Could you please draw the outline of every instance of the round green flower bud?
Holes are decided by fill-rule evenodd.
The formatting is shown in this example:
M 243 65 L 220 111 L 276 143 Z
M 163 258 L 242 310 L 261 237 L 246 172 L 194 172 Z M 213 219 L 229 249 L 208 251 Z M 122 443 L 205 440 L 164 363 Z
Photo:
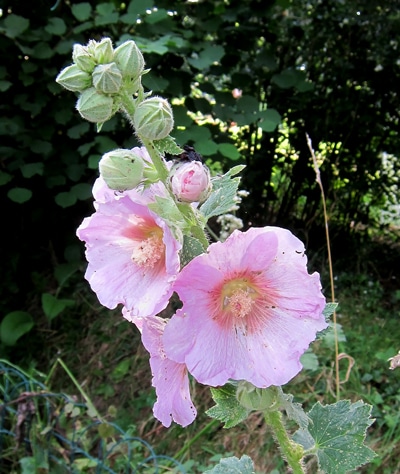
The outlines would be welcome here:
M 83 46 L 80 44 L 74 44 L 73 49 L 72 57 L 74 62 L 78 67 L 80 69 L 85 72 L 92 73 L 96 65 L 94 57 L 89 53 L 88 48 Z
M 141 102 L 137 107 L 135 111 L 133 120 L 136 133 L 140 136 L 150 140 L 158 140 L 167 137 L 172 130 L 174 125 L 172 108 L 171 107 L 167 100 L 159 97 L 152 97 Z
M 104 38 L 99 42 L 91 40 L 89 43 L 90 47 L 89 52 L 92 53 L 97 64 L 105 64 L 113 62 L 114 54 L 112 43 L 110 38 Z
M 126 77 L 134 79 L 138 78 L 142 73 L 144 69 L 145 62 L 142 54 L 133 39 L 125 42 L 116 48 L 114 52 L 114 60 L 118 66 L 124 78 Z
M 85 90 L 80 96 L 77 102 L 76 107 L 81 116 L 90 122 L 99 123 L 103 123 L 111 118 L 114 112 L 114 102 L 112 97 L 100 93 L 93 87 Z
M 108 64 L 101 64 L 96 66 L 92 74 L 93 84 L 95 88 L 99 91 L 107 94 L 118 93 L 121 87 L 122 83 L 122 75 L 117 65 L 113 62 Z
M 143 179 L 144 162 L 142 158 L 131 150 L 121 149 L 117 149 L 103 155 L 103 156 L 99 163 L 99 168 L 100 174 L 110 189 L 121 191 L 130 190 L 138 186 Z
M 239 403 L 246 408 L 250 410 L 265 411 L 275 411 L 279 409 L 280 405 L 278 389 L 274 386 L 272 386 L 262 389 L 257 387 L 246 381 L 240 381 L 237 388 L 236 397 Z
M 77 65 L 73 64 L 63 69 L 56 78 L 56 82 L 68 90 L 75 92 L 81 92 L 88 88 L 92 86 L 91 79 L 91 75 L 88 73 L 81 70 Z

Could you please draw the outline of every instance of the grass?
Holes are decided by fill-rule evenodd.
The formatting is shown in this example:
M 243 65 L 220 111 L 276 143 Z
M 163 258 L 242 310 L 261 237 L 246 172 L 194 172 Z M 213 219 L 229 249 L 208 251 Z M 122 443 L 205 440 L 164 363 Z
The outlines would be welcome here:
M 68 401 L 84 400 L 82 390 L 107 424 L 115 424 L 123 430 L 152 446 L 156 453 L 176 457 L 190 473 L 203 472 L 207 466 L 215 464 L 221 456 L 248 454 L 254 461 L 257 472 L 282 474 L 286 471 L 271 435 L 260 414 L 254 413 L 242 424 L 230 430 L 223 429 L 219 423 L 208 418 L 204 411 L 214 405 L 208 388 L 193 383 L 192 394 L 199 414 L 194 423 L 185 429 L 178 426 L 166 429 L 152 417 L 152 406 L 155 400 L 147 354 L 140 341 L 140 335 L 135 327 L 122 318 L 118 310 L 109 311 L 101 307 L 79 273 L 66 290 L 72 293 L 77 303 L 73 309 L 68 308 L 50 323 L 40 314 L 39 303 L 33 298 L 31 304 L 38 316 L 35 329 L 27 335 L 7 354 L 8 358 L 24 368 L 26 375 L 40 381 L 49 393 L 68 394 Z M 400 369 L 390 371 L 387 359 L 400 350 L 399 335 L 400 297 L 392 258 L 399 258 L 398 249 L 392 249 L 384 258 L 374 250 L 362 268 L 347 270 L 339 264 L 335 276 L 336 294 L 340 304 L 337 314 L 338 322 L 344 331 L 340 333 L 339 352 L 346 355 L 340 361 L 340 395 L 342 399 L 362 400 L 373 405 L 373 415 L 376 420 L 369 430 L 367 444 L 379 454 L 373 462 L 357 471 L 366 474 L 385 474 L 400 472 Z M 285 388 L 308 408 L 316 402 L 331 403 L 335 401 L 334 347 L 332 337 L 317 342 L 312 346 L 318 361 L 304 370 Z M 87 412 L 80 410 L 71 423 L 71 415 L 65 416 L 70 430 L 94 422 Z M 78 472 L 92 472 L 89 461 L 82 461 Z M 65 403 L 54 404 L 54 409 L 60 413 L 65 412 Z M 146 456 L 144 448 L 137 445 L 137 455 Z M 24 447 L 20 446 L 14 453 L 21 458 Z M 0 472 L 18 472 L 18 457 L 12 470 Z M 60 357 L 65 367 L 56 362 Z M 58 447 L 60 456 L 66 453 Z M 310 465 L 309 473 L 316 472 Z M 152 472 L 149 466 L 145 472 Z M 328 276 L 322 275 L 323 282 Z M 349 362 L 354 363 L 349 370 Z

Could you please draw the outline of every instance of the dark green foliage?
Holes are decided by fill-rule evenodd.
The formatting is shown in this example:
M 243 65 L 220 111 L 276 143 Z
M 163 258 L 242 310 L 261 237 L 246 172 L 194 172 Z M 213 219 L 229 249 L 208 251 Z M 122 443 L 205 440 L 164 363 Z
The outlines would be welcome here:
M 151 69 L 143 81 L 146 87 L 174 102 L 176 128 L 173 134 L 179 145 L 190 144 L 218 169 L 226 171 L 232 164 L 246 164 L 241 185 L 251 193 L 243 202 L 241 216 L 247 225 L 279 224 L 290 227 L 313 249 L 321 248 L 324 239 L 320 192 L 316 184 L 305 137 L 307 131 L 321 160 L 321 172 L 327 198 L 332 227 L 341 231 L 371 224 L 371 216 L 379 220 L 379 209 L 396 195 L 399 170 L 395 160 L 392 168 L 382 168 L 381 152 L 399 154 L 398 124 L 399 97 L 396 91 L 399 77 L 397 39 L 400 23 L 396 2 L 330 1 L 270 0 L 175 2 L 146 0 L 97 2 L 58 2 L 53 5 L 42 1 L 31 3 L 6 0 L 0 19 L 1 50 L 0 87 L 3 96 L 0 105 L 0 194 L 3 205 L 3 226 L 1 248 L 3 275 L 0 297 L 2 313 L 26 309 L 43 312 L 51 319 L 71 295 L 61 294 L 52 270 L 62 262 L 81 262 L 83 245 L 75 239 L 75 231 L 83 217 L 92 212 L 91 186 L 97 175 L 97 165 L 102 153 L 114 148 L 134 146 L 137 142 L 126 122 L 119 116 L 106 123 L 98 135 L 93 125 L 84 121 L 74 109 L 76 97 L 55 83 L 55 77 L 62 68 L 70 64 L 73 44 L 109 36 L 116 45 L 126 39 L 134 39 L 144 54 L 147 68 Z M 57 298 L 58 309 L 49 309 L 50 294 Z

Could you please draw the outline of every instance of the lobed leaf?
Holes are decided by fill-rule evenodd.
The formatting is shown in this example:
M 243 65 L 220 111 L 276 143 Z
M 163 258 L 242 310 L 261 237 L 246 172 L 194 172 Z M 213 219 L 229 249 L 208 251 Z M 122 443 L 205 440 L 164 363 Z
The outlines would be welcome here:
M 233 457 L 225 458 L 221 459 L 218 465 L 216 465 L 213 469 L 205 471 L 205 474 L 255 474 L 253 462 L 252 462 L 251 458 L 246 455 L 243 455 L 242 458 Z
M 240 404 L 236 397 L 236 386 L 227 383 L 225 386 L 218 388 L 211 388 L 211 392 L 213 399 L 217 404 L 206 411 L 207 415 L 224 423 L 224 428 L 230 428 L 238 424 L 247 418 L 250 411 Z
M 369 462 L 375 457 L 375 453 L 368 447 L 364 445 L 366 430 L 374 421 L 370 417 L 372 406 L 360 401 L 352 403 L 348 400 L 342 400 L 334 404 L 323 406 L 318 402 L 312 408 L 308 414 L 310 421 L 307 428 L 299 429 L 294 435 L 292 439 L 317 456 L 319 466 L 325 473 L 343 474 Z

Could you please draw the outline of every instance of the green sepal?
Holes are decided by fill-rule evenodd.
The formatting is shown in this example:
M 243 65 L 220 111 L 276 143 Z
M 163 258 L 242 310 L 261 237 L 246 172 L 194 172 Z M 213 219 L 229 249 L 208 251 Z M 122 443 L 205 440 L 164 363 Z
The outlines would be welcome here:
M 224 423 L 224 428 L 230 428 L 238 424 L 246 419 L 250 411 L 240 404 L 236 397 L 237 386 L 229 383 L 219 388 L 211 388 L 212 397 L 216 405 L 205 411 L 207 415 Z
M 188 264 L 192 259 L 201 254 L 205 252 L 206 250 L 200 240 L 192 236 L 184 235 L 183 246 L 180 255 L 180 261 L 182 267 Z

